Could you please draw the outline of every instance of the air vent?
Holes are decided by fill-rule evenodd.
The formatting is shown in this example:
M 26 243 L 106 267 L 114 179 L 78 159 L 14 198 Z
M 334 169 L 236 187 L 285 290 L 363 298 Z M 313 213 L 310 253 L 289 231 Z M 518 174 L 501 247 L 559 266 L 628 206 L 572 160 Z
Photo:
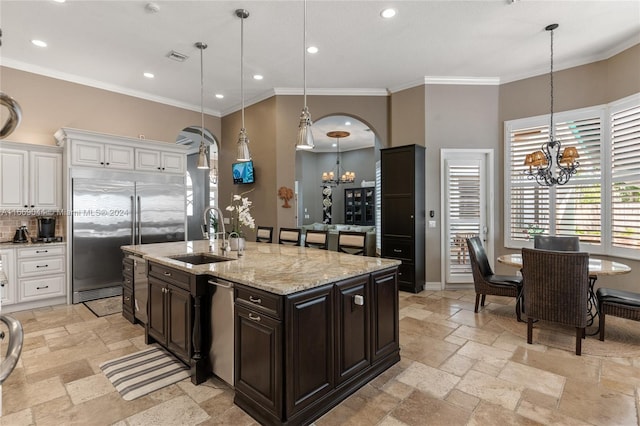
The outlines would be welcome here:
M 180 62 L 184 62 L 187 58 L 188 60 L 188 56 L 178 52 L 172 50 L 167 56 L 171 59 Z

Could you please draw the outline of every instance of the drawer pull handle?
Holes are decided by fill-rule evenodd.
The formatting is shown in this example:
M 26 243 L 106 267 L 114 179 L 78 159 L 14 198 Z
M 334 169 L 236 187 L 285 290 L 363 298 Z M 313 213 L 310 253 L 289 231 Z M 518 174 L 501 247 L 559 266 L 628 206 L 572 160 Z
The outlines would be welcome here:
M 48 250 L 36 250 L 36 253 L 48 253 Z
M 129 300 L 130 302 L 130 297 L 124 297 L 124 300 L 128 302 Z
M 249 300 L 253 303 L 257 304 L 261 304 L 261 298 L 252 296 L 249 296 Z
M 131 284 L 131 280 L 130 279 L 126 279 L 125 282 L 129 284 L 130 282 Z
M 248 318 L 254 321 L 260 322 L 261 321 L 261 317 L 257 315 L 252 314 L 254 313 L 249 313 Z
M 394 253 L 402 253 L 402 249 L 393 249 Z
M 167 271 L 163 272 L 164 275 L 170 277 L 172 275 L 171 272 L 165 272 Z
M 47 284 L 46 286 L 38 287 L 36 287 L 37 290 L 44 289 L 50 288 L 49 287 Z
M 36 268 L 45 268 L 49 266 L 50 265 L 47 264 L 43 265 L 36 265 Z

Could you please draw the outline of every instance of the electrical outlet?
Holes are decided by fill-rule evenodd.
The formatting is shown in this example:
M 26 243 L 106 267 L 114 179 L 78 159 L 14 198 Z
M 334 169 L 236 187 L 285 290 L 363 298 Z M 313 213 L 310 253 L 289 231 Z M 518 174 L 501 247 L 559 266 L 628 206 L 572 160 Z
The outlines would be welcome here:
M 429 220 L 428 223 L 429 228 L 435 228 L 436 226 L 436 221 L 434 220 Z

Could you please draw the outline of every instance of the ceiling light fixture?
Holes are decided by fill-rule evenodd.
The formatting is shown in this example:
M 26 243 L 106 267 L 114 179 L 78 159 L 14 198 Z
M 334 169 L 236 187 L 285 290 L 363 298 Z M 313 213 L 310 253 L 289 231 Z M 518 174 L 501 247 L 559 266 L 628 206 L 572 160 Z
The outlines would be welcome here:
M 307 106 L 306 83 L 306 40 L 307 2 L 304 0 L 304 11 L 303 34 L 303 92 L 304 104 L 299 121 L 299 127 L 296 146 L 296 150 L 310 150 L 314 148 L 314 141 L 311 127 L 312 123 L 311 117 Z
M 203 60 L 203 51 L 208 47 L 206 43 L 202 42 L 196 42 L 194 46 L 200 50 L 200 87 L 201 91 L 200 95 L 201 99 L 201 138 L 198 157 L 197 166 L 198 169 L 209 169 L 209 162 L 207 156 L 207 151 L 205 143 L 204 144 L 205 139 L 204 130 L 205 132 L 204 123 L 204 83 Z
M 252 77 L 256 80 L 263 80 L 264 77 L 262 75 L 258 74 L 257 74 Z
M 340 146 L 339 144 L 340 138 L 348 137 L 351 133 L 344 131 L 330 131 L 326 135 L 331 138 L 336 138 L 336 144 L 333 146 L 337 146 L 337 153 L 336 166 L 331 171 L 322 173 L 322 182 L 323 186 L 336 186 L 342 183 L 353 183 L 355 180 L 355 172 L 345 171 L 343 174 L 340 164 Z
M 244 97 L 244 82 L 243 84 L 244 76 L 244 20 L 249 17 L 249 12 L 244 9 L 237 9 L 235 12 L 237 17 L 239 17 L 241 21 L 241 73 L 240 77 L 241 83 L 241 99 L 242 103 L 241 108 L 241 114 L 242 126 L 239 135 L 237 145 L 237 161 L 251 161 L 251 156 L 248 145 L 249 141 L 245 128 Z
M 143 76 L 150 79 L 152 79 L 156 76 L 152 73 L 148 72 L 145 72 L 144 71 Z
M 47 47 L 47 43 L 41 40 L 33 39 L 35 40 L 31 40 L 31 43 L 36 46 L 39 47 Z
M 380 16 L 386 19 L 388 19 L 394 17 L 396 14 L 397 13 L 395 9 L 389 8 L 388 8 L 381 11 Z
M 313 54 L 318 53 L 319 49 L 315 46 L 310 46 L 307 48 L 307 52 Z
M 524 166 L 529 166 L 525 173 L 531 179 L 535 179 L 539 185 L 547 186 L 562 185 L 566 184 L 572 175 L 576 174 L 576 170 L 579 166 L 577 159 L 580 156 L 575 146 L 566 147 L 563 151 L 559 140 L 554 139 L 555 132 L 553 118 L 554 95 L 553 72 L 553 31 L 558 28 L 559 24 L 551 24 L 544 28 L 550 32 L 551 47 L 550 72 L 550 116 L 549 141 L 542 144 L 541 149 L 525 156 Z
M 223 99 L 224 97 L 224 95 L 222 94 L 215 94 L 215 97 L 219 99 Z

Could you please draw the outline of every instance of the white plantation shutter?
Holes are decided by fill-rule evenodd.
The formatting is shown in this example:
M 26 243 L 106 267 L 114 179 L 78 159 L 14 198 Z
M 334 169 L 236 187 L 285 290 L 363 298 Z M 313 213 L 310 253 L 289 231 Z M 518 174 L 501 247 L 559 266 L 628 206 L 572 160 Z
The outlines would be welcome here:
M 621 254 L 630 250 L 637 250 L 640 246 L 640 105 L 622 105 L 618 107 L 613 107 L 610 119 L 612 146 L 612 165 L 611 170 L 612 178 L 611 205 L 612 245 L 614 250 Z
M 531 229 L 552 235 L 576 235 L 580 237 L 581 249 L 591 252 L 640 259 L 640 92 L 608 105 L 565 112 L 555 115 L 555 138 L 560 140 L 563 149 L 569 146 L 575 146 L 580 154 L 578 171 L 566 185 L 550 187 L 540 186 L 524 174 L 525 167 L 523 163 L 525 155 L 538 149 L 548 138 L 548 115 L 505 122 L 505 247 L 524 247 Z

